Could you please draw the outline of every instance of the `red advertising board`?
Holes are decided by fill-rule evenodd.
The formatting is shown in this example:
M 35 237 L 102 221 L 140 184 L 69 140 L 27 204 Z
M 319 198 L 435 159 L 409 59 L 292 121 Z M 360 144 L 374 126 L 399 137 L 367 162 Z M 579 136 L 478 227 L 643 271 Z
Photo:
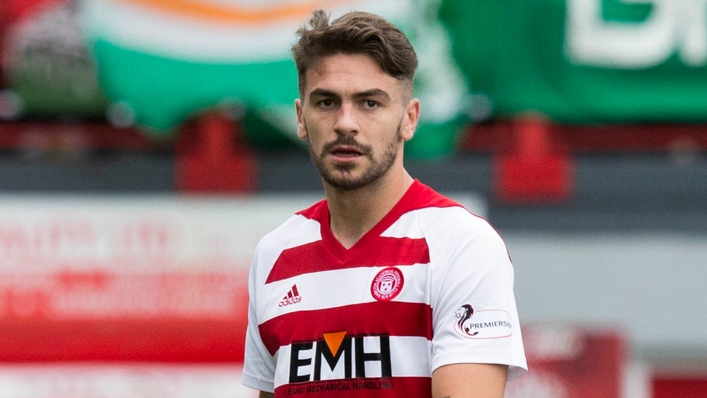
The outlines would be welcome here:
M 25 196 L 21 197 L 0 197 L 0 362 L 96 361 L 167 362 L 237 362 L 242 360 L 247 314 L 247 272 L 255 245 L 261 236 L 313 200 L 237 198 L 225 199 L 194 199 L 171 197 L 43 197 Z
M 242 385 L 240 380 L 241 368 L 238 364 L 111 364 L 83 363 L 61 364 L 22 364 L 0 365 L 0 398 L 125 398 L 148 397 L 174 398 L 257 398 L 257 392 Z
M 529 368 L 529 372 L 519 379 L 508 383 L 507 390 L 505 398 L 618 398 L 623 396 L 624 373 L 628 360 L 624 339 L 619 331 L 596 329 L 550 323 L 546 324 L 538 323 L 524 325 L 523 336 Z

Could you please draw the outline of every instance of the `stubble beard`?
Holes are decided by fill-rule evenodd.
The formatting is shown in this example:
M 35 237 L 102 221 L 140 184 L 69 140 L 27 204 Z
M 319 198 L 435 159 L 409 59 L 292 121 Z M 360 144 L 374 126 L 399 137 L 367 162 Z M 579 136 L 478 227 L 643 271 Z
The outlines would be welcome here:
M 315 153 L 311 145 L 309 145 L 310 156 L 313 163 L 318 170 L 324 181 L 334 188 L 344 191 L 352 191 L 366 186 L 373 183 L 378 180 L 388 172 L 395 162 L 398 156 L 399 148 L 403 140 L 401 136 L 401 125 L 398 125 L 396 132 L 395 138 L 389 142 L 381 156 L 378 160 L 374 158 L 371 147 L 362 145 L 357 142 L 353 136 L 344 135 L 340 136 L 337 140 L 325 146 L 319 154 Z M 354 147 L 370 160 L 370 165 L 360 175 L 356 176 L 353 174 L 357 165 L 353 163 L 337 164 L 332 168 L 328 168 L 325 163 L 325 159 L 327 155 L 334 147 L 340 145 Z

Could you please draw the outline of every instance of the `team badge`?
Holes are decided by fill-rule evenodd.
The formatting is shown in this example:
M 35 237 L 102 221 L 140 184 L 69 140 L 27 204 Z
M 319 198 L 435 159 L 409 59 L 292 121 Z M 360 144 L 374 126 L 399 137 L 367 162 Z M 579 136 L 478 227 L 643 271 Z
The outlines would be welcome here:
M 404 280 L 402 272 L 397 267 L 389 267 L 379 272 L 375 277 L 371 285 L 371 293 L 374 298 L 379 301 L 389 301 L 395 298 L 399 294 L 402 289 L 404 284 Z

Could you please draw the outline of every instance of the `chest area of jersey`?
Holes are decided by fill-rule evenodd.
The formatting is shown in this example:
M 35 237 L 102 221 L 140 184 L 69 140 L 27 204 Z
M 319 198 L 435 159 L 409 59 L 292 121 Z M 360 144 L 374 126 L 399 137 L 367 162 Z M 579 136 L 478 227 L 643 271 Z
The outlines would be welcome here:
M 260 309 L 265 320 L 300 312 L 307 311 L 313 316 L 321 316 L 328 311 L 335 311 L 344 319 L 357 313 L 369 311 L 368 315 L 375 316 L 374 312 L 385 312 L 400 303 L 429 304 L 428 263 L 402 266 L 391 265 L 377 266 L 365 266 L 309 273 L 266 284 L 262 291 L 263 305 Z
M 331 336 L 341 336 L 345 345 L 350 337 L 355 349 L 356 338 L 375 336 L 405 336 L 426 337 L 431 335 L 431 319 L 429 283 L 429 254 L 425 244 L 422 254 L 396 256 L 391 252 L 378 257 L 376 261 L 354 261 L 347 263 L 332 261 L 325 256 L 305 259 L 319 264 L 288 264 L 293 268 L 305 271 L 283 278 L 271 280 L 262 287 L 257 308 L 261 335 L 272 354 L 283 346 L 301 342 L 331 341 Z
M 374 383 L 376 389 L 388 389 L 404 382 L 391 379 L 407 374 L 400 369 L 414 368 L 413 376 L 427 377 L 429 348 L 432 332 L 432 317 L 428 296 L 428 263 L 408 266 L 360 267 L 302 275 L 282 283 L 277 295 L 273 292 L 268 306 L 278 308 L 271 318 L 259 326 L 261 337 L 271 354 L 279 353 L 277 385 L 330 381 L 336 380 Z

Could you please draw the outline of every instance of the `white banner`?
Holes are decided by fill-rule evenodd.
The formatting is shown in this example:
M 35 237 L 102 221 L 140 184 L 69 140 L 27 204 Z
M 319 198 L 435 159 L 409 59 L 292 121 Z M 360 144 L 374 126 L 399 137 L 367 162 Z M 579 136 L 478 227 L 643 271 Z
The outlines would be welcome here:
M 194 198 L 170 196 L 0 196 L 0 319 L 9 317 L 53 319 L 158 318 L 205 318 L 232 321 L 244 317 L 247 299 L 247 274 L 255 246 L 262 236 L 275 228 L 296 212 L 321 199 L 317 194 L 279 196 L 275 195 L 220 198 Z M 484 214 L 482 202 L 469 195 L 459 194 L 455 198 L 478 214 Z
M 145 318 L 164 317 L 231 319 L 242 316 L 245 306 L 246 276 L 255 246 L 260 238 L 296 212 L 321 198 L 314 196 L 211 198 L 194 198 L 155 196 L 85 196 L 75 197 L 41 196 L 9 197 L 0 197 L 0 317 L 41 317 L 47 319 L 69 319 L 131 317 Z

